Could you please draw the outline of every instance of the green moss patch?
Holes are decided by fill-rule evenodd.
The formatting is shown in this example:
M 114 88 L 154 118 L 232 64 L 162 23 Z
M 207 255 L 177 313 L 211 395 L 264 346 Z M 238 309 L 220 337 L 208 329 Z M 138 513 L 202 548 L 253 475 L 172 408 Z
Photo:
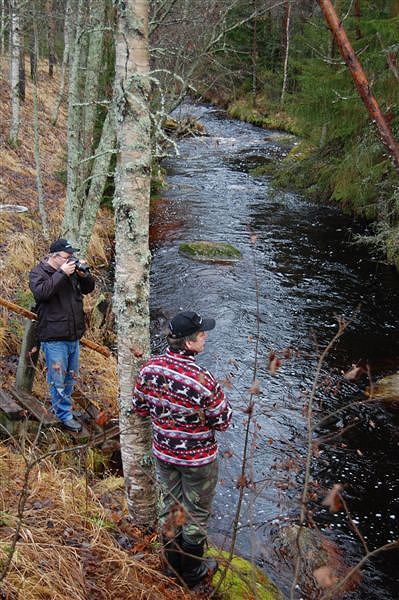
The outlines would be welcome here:
M 262 573 L 260 569 L 243 558 L 236 556 L 229 562 L 229 553 L 221 551 L 215 548 L 210 548 L 207 554 L 215 557 L 219 560 L 220 567 L 212 579 L 212 585 L 216 587 L 222 575 L 225 565 L 228 565 L 227 573 L 218 591 L 218 596 L 223 600 L 240 600 L 254 598 L 261 600 L 283 600 L 283 596 L 276 586 L 267 576 Z
M 189 242 L 180 244 L 179 249 L 180 253 L 195 260 L 217 262 L 235 262 L 241 258 L 241 252 L 236 248 L 230 244 L 221 242 L 213 242 L 202 240 Z

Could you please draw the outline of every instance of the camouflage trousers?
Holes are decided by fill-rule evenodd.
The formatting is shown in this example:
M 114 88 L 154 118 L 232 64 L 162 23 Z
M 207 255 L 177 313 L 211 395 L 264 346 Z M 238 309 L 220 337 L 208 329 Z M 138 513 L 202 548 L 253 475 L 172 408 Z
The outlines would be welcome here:
M 157 459 L 157 468 L 162 494 L 162 505 L 159 520 L 162 531 L 169 538 L 175 538 L 181 531 L 184 538 L 188 543 L 199 544 L 206 540 L 207 530 L 207 525 L 211 512 L 211 508 L 218 477 L 218 464 L 217 460 L 207 465 L 196 467 L 186 467 L 171 465 Z

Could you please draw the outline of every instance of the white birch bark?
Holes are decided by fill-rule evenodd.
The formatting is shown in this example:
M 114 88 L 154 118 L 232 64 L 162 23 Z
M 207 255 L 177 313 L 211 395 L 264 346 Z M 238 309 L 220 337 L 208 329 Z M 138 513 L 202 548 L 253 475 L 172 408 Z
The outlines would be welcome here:
M 53 124 L 55 125 L 58 119 L 59 110 L 64 96 L 65 82 L 65 77 L 69 62 L 71 40 L 73 35 L 72 14 L 72 0 L 67 0 L 65 7 L 64 30 L 64 45 L 60 79 L 60 87 L 56 103 L 51 119 Z
M 82 121 L 83 125 L 82 140 L 82 157 L 87 158 L 92 154 L 94 132 L 97 113 L 97 107 L 100 71 L 103 60 L 103 47 L 104 31 L 103 27 L 105 12 L 105 0 L 92 0 L 90 4 L 90 21 L 88 51 L 86 69 L 86 75 L 84 97 L 85 105 L 82 112 Z M 80 175 L 82 182 L 87 178 L 90 172 L 91 164 L 90 160 L 81 164 Z
M 46 9 L 47 31 L 48 58 L 48 72 L 50 77 L 53 77 L 54 69 L 54 65 L 56 64 L 55 45 L 55 36 L 56 30 L 54 16 L 54 9 L 53 0 L 46 0 Z
M 66 236 L 73 244 L 77 243 L 79 232 L 79 224 L 82 199 L 80 195 L 81 190 L 79 184 L 80 140 L 81 109 L 79 105 L 79 69 L 81 58 L 81 43 L 83 28 L 84 0 L 79 0 L 77 11 L 77 18 L 69 79 L 68 108 L 67 141 L 68 150 L 67 165 L 67 183 L 66 198 L 63 222 L 62 227 L 62 234 Z
M 18 143 L 18 137 L 20 122 L 20 110 L 19 87 L 19 69 L 20 47 L 20 27 L 19 4 L 19 0 L 10 0 L 9 6 L 10 12 L 10 77 L 11 99 L 11 123 L 9 137 L 9 142 L 14 145 Z
M 283 74 L 283 81 L 280 102 L 281 107 L 284 103 L 287 85 L 288 71 L 288 66 L 290 43 L 290 32 L 291 10 L 291 0 L 286 0 L 286 19 L 285 26 L 286 24 L 285 36 L 286 36 L 284 65 Z
M 100 141 L 96 150 L 96 158 L 94 158 L 90 180 L 90 184 L 80 224 L 80 229 L 78 245 L 81 250 L 82 255 L 85 255 L 87 248 L 89 244 L 97 213 L 102 198 L 109 173 L 110 167 L 110 163 L 115 147 L 115 130 L 114 109 L 111 107 L 104 122 Z
M 115 0 L 118 13 L 118 30 L 116 44 L 115 89 L 117 141 L 119 149 L 114 199 L 116 258 L 114 304 L 117 326 L 121 449 L 130 515 L 140 523 L 153 526 L 156 518 L 156 499 L 149 418 L 144 419 L 132 413 L 131 402 L 135 376 L 143 360 L 149 354 L 149 275 L 150 255 L 148 245 L 148 232 L 151 164 L 150 121 L 148 99 L 150 88 L 148 76 L 149 68 L 148 37 L 148 9 L 147 0 Z
M 48 221 L 45 206 L 45 200 L 42 182 L 40 153 L 39 132 L 38 94 L 37 85 L 37 69 L 33 80 L 33 94 L 34 116 L 34 151 L 36 170 L 36 182 L 38 197 L 38 208 L 42 226 L 43 235 L 46 240 L 49 241 L 49 232 Z M 37 65 L 38 59 L 38 37 L 36 15 L 34 15 L 33 23 L 34 43 L 35 62 Z
M 4 55 L 5 49 L 5 0 L 0 0 L 0 51 L 2 55 Z

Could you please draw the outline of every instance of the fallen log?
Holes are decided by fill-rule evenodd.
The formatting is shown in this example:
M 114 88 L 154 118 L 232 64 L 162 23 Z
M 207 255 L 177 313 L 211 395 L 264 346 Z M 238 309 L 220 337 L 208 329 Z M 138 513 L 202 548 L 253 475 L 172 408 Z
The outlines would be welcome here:
M 37 320 L 37 315 L 33 312 L 26 309 L 16 304 L 5 299 L 0 297 L 0 305 L 15 313 L 25 317 L 26 318 L 32 320 Z M 84 337 L 79 341 L 82 345 L 91 349 L 101 354 L 106 357 L 111 356 L 111 351 L 106 347 L 102 345 L 96 343 Z

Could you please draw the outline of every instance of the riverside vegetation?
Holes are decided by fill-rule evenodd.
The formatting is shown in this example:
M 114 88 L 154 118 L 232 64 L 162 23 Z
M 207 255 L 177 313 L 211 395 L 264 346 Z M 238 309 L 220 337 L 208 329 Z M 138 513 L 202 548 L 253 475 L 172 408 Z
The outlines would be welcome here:
M 278 20 L 273 10 L 228 34 L 229 45 L 235 50 L 221 59 L 227 72 L 235 72 L 234 86 L 229 85 L 227 78 L 219 74 L 216 85 L 200 87 L 206 97 L 226 107 L 229 115 L 262 127 L 282 129 L 300 136 L 300 141 L 283 161 L 258 168 L 257 173 L 271 174 L 277 186 L 296 189 L 312 200 L 333 203 L 371 224 L 371 234 L 362 241 L 383 250 L 389 262 L 399 267 L 399 231 L 398 174 L 378 136 L 375 124 L 371 121 L 359 96 L 349 72 L 338 51 L 337 46 L 316 5 L 304 4 L 292 7 L 287 28 L 287 12 L 280 10 Z M 399 140 L 399 94 L 397 60 L 397 38 L 399 31 L 399 7 L 397 2 L 368 1 L 354 2 L 341 1 L 337 7 L 347 34 L 361 62 L 395 138 Z M 284 63 L 287 55 L 286 91 L 283 97 Z

